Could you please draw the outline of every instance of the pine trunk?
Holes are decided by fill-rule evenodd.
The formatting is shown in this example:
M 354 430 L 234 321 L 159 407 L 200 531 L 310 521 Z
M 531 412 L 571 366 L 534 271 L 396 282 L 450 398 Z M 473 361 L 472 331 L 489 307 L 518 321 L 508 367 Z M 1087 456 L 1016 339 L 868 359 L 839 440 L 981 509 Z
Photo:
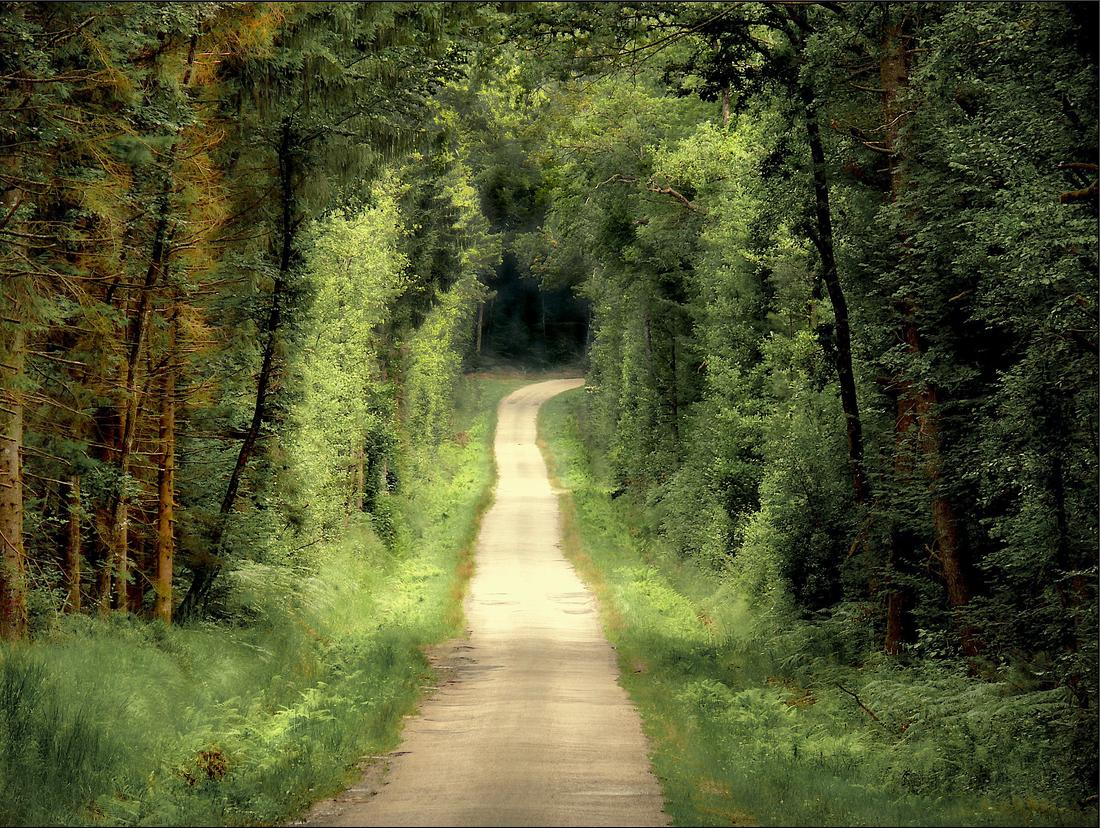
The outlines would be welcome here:
M 120 411 L 121 433 L 118 456 L 120 479 L 124 484 L 129 472 L 129 464 L 142 398 L 137 379 L 145 336 L 152 310 L 152 292 L 166 269 L 174 230 L 170 230 L 171 197 L 175 181 L 175 166 L 179 148 L 178 135 L 169 148 L 164 165 L 164 177 L 156 201 L 157 213 L 149 262 L 138 298 L 137 311 L 131 320 L 123 402 Z M 115 498 L 111 517 L 110 536 L 112 540 L 113 576 L 113 607 L 119 611 L 126 611 L 129 580 L 128 495 L 120 491 Z M 198 37 L 192 35 L 180 86 L 186 89 L 190 84 Z
M 162 450 L 161 464 L 158 473 L 158 502 L 154 616 L 162 619 L 167 623 L 172 622 L 173 600 L 172 589 L 174 550 L 175 429 L 176 339 L 176 312 L 169 323 L 168 357 L 166 362 L 160 420 L 160 442 Z
M 931 499 L 931 516 L 935 552 L 941 564 L 949 604 L 953 609 L 965 605 L 970 598 L 954 507 L 944 489 L 938 389 L 930 382 L 911 383 L 907 378 L 898 378 L 899 412 L 904 405 L 907 414 L 898 416 L 896 441 L 899 445 L 905 442 L 908 431 L 917 426 L 917 444 Z M 910 36 L 905 32 L 905 19 L 900 19 L 886 28 L 880 64 L 880 81 L 883 100 L 884 134 L 883 145 L 890 160 L 891 198 L 896 202 L 906 191 L 904 155 L 900 137 L 906 114 L 898 102 L 909 81 Z M 901 301 L 902 337 L 908 352 L 914 361 L 921 359 L 923 348 L 916 318 L 917 307 L 913 298 L 906 295 Z M 961 631 L 962 648 L 969 656 L 977 653 L 974 631 L 965 624 Z M 893 594 L 888 597 L 888 604 L 898 599 Z M 887 635 L 887 650 L 892 645 Z
M 274 282 L 265 340 L 251 421 L 243 439 L 220 506 L 218 519 L 209 539 L 210 553 L 205 561 L 195 565 L 193 579 L 179 609 L 181 618 L 192 618 L 204 606 L 222 565 L 220 558 L 222 542 L 230 514 L 234 507 L 243 473 L 255 450 L 262 426 L 267 420 L 268 397 L 275 374 L 275 356 L 281 331 L 284 296 L 288 288 L 288 280 L 295 256 L 294 245 L 296 226 L 294 220 L 294 167 L 295 135 L 289 119 L 283 119 L 278 155 L 281 210 L 279 267 Z
M 82 566 L 82 545 L 81 524 L 82 514 L 81 491 L 81 481 L 79 476 L 73 476 L 70 481 L 69 495 L 67 508 L 68 514 L 68 531 L 65 561 L 65 579 L 67 591 L 64 607 L 67 612 L 80 612 L 82 602 L 81 588 Z
M 136 314 L 131 320 L 130 341 L 125 378 L 124 397 L 120 418 L 122 424 L 118 463 L 121 480 L 124 484 L 129 472 L 130 460 L 143 395 L 138 382 L 138 375 L 146 333 L 152 310 L 152 293 L 163 272 L 168 254 L 169 199 L 172 185 L 171 167 L 174 163 L 174 147 L 168 159 L 169 169 L 158 200 L 158 214 L 150 260 L 139 296 Z M 113 544 L 114 588 L 113 593 L 115 610 L 125 611 L 128 603 L 126 599 L 129 580 L 128 541 L 128 524 L 129 498 L 123 491 L 116 496 L 112 517 L 111 535 Z
M 145 581 L 144 573 L 150 572 L 150 562 L 149 539 L 147 534 L 143 533 L 138 536 L 134 549 L 134 553 L 131 559 L 131 570 L 136 575 L 126 584 L 126 606 L 127 610 L 136 614 L 141 614 L 144 607 Z
M 0 640 L 14 640 L 22 638 L 26 633 L 27 621 L 25 558 L 23 539 L 23 490 L 21 456 L 23 437 L 23 396 L 19 384 L 22 379 L 25 356 L 25 333 L 20 326 L 2 338 L 6 347 L 0 350 L 0 378 L 4 394 L 0 398 L 0 543 L 2 550 L 0 557 Z

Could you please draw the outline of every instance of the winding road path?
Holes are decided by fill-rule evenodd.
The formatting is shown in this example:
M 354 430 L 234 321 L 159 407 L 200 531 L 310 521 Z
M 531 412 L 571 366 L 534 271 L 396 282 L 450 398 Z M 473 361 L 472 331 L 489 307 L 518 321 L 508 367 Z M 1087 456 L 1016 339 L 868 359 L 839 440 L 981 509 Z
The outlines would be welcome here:
M 666 826 L 659 784 L 652 774 L 638 714 L 618 682 L 615 654 L 602 633 L 594 598 L 562 555 L 559 510 L 536 439 L 537 409 L 551 397 L 582 384 L 583 380 L 553 380 L 523 387 L 501 401 L 495 443 L 498 477 L 495 502 L 483 519 L 476 551 L 476 569 L 466 601 L 468 637 L 455 645 L 444 669 L 448 674 L 440 689 L 405 726 L 402 744 L 380 784 L 369 777 L 315 815 L 310 824 L 341 826 L 522 826 L 585 825 Z

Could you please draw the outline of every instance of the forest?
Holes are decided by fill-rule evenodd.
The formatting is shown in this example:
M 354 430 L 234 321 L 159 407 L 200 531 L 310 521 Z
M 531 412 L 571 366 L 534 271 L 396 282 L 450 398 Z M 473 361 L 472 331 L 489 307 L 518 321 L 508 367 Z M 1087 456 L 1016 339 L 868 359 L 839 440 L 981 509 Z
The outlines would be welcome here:
M 500 399 L 533 378 L 584 375 L 585 387 L 548 402 L 539 422 L 544 452 L 563 499 L 566 545 L 596 595 L 674 824 L 1096 824 L 1098 664 L 1098 21 L 1095 3 L 791 2 L 425 3 L 9 2 L 0 14 L 0 824 L 282 824 L 349 783 L 363 757 L 389 752 L 434 674 L 424 649 L 459 634 L 478 521 L 494 494 L 493 428 Z

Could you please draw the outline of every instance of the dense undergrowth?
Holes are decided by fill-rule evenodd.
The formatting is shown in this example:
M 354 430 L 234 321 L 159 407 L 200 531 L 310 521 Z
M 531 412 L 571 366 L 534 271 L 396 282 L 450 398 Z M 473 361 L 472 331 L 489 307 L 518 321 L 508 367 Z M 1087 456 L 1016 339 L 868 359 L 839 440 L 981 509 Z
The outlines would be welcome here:
M 600 594 L 605 624 L 618 652 L 626 686 L 641 710 L 672 818 L 679 825 L 777 824 L 821 825 L 1096 824 L 1096 809 L 1079 807 L 1086 794 L 1076 787 L 1064 749 L 1073 718 L 1064 691 L 1027 691 L 1008 682 L 970 678 L 962 662 L 944 659 L 916 660 L 902 667 L 884 655 L 869 655 L 851 640 L 853 625 L 837 621 L 832 625 L 793 621 L 794 614 L 762 614 L 740 600 L 734 578 L 718 579 L 663 549 L 658 538 L 646 535 L 643 507 L 626 497 L 612 498 L 600 456 L 585 444 L 583 393 L 574 392 L 552 399 L 543 409 L 539 427 L 556 477 L 571 494 L 563 499 L 567 546 L 581 572 Z
M 413 708 L 430 674 L 421 647 L 451 635 L 460 623 L 462 558 L 471 545 L 479 512 L 488 502 L 493 478 L 491 444 L 496 403 L 520 381 L 482 378 L 464 384 L 453 435 L 432 452 L 431 462 L 410 457 L 411 475 L 394 500 L 400 530 L 391 549 L 379 541 L 367 522 L 352 526 L 341 540 L 283 556 L 283 563 L 242 564 L 232 573 L 225 622 L 174 627 L 122 617 L 55 616 L 45 620 L 34 642 L 0 649 L 0 824 L 253 824 L 280 822 L 346 783 L 363 757 L 385 752 L 396 743 L 401 717 Z

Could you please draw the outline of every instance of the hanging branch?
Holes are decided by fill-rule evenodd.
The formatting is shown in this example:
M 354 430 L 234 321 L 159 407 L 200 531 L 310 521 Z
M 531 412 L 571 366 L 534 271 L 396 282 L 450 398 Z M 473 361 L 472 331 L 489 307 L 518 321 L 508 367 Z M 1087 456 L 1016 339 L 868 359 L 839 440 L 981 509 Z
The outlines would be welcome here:
M 670 195 L 678 201 L 686 208 L 694 212 L 705 213 L 705 211 L 689 199 L 681 192 L 671 187 L 661 186 L 651 178 L 646 182 L 645 186 L 648 191 L 664 195 Z M 597 189 L 610 183 L 626 183 L 630 184 L 639 182 L 637 177 L 618 174 L 614 174 L 605 180 L 596 184 L 593 189 Z
M 874 721 L 882 727 L 893 734 L 893 730 L 881 720 L 877 714 L 864 703 L 856 693 L 839 683 L 835 683 L 836 687 L 843 692 L 852 697 L 859 707 Z
M 1062 193 L 1059 198 L 1060 203 L 1064 204 L 1090 200 L 1096 198 L 1100 184 L 1100 179 L 1094 179 L 1088 186 Z M 1057 169 L 1068 170 L 1078 173 L 1078 180 L 1088 180 L 1080 173 L 1098 173 L 1098 164 L 1087 162 L 1062 162 L 1057 165 Z

